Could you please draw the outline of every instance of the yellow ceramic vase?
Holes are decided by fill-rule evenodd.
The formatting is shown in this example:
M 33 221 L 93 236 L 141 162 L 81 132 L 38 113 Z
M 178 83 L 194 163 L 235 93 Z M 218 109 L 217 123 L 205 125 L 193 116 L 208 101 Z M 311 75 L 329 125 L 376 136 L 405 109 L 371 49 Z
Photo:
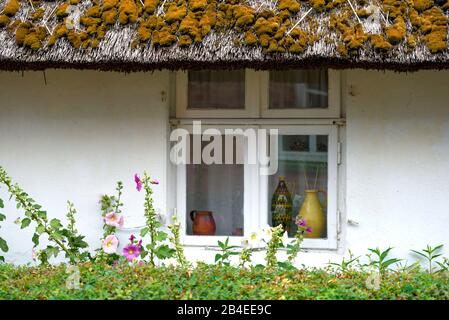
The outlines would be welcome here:
M 322 238 L 326 236 L 326 217 L 319 199 L 319 193 L 323 193 L 326 194 L 325 191 L 317 190 L 305 190 L 305 198 L 299 212 L 299 216 L 306 221 L 307 226 L 312 228 L 312 232 L 305 235 L 308 238 Z

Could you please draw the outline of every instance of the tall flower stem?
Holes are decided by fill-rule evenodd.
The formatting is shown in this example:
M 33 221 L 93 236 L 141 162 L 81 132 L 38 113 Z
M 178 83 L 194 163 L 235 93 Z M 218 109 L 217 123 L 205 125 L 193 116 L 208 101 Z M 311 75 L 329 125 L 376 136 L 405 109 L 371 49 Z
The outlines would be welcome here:
M 47 234 L 49 239 L 58 245 L 62 251 L 64 251 L 71 260 L 75 260 L 72 254 L 63 243 L 63 242 L 54 235 L 54 231 L 49 224 L 44 211 L 40 210 L 41 207 L 34 202 L 34 200 L 29 197 L 17 184 L 13 184 L 11 178 L 7 174 L 3 167 L 0 166 L 0 181 L 7 187 L 8 191 L 14 198 L 19 207 L 23 208 L 27 217 L 36 222 L 38 225 L 43 227 L 43 232 Z
M 184 268 L 188 267 L 188 263 L 186 258 L 184 254 L 184 249 L 181 243 L 180 238 L 180 224 L 178 221 L 176 216 L 174 216 L 173 219 L 173 223 L 170 225 L 168 227 L 172 233 L 170 240 L 175 250 L 176 258 L 177 261 L 179 265 L 183 268 Z
M 145 197 L 144 204 L 146 221 L 148 232 L 150 236 L 149 253 L 149 261 L 152 266 L 155 266 L 155 255 L 154 251 L 156 247 L 156 241 L 157 229 L 160 225 L 157 219 L 156 213 L 153 204 L 153 199 L 152 197 L 153 191 L 151 187 L 151 180 L 149 175 L 145 171 L 142 181 L 143 187 L 145 191 Z

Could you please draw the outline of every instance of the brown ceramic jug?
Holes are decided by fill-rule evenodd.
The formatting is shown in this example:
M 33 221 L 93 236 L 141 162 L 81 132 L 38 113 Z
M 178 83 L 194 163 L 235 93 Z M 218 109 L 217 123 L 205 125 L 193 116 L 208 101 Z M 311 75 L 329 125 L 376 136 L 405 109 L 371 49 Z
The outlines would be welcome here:
M 194 210 L 190 212 L 191 221 L 192 219 L 193 223 L 193 234 L 196 235 L 215 235 L 216 229 L 216 225 L 213 217 L 213 213 L 210 211 L 200 211 Z

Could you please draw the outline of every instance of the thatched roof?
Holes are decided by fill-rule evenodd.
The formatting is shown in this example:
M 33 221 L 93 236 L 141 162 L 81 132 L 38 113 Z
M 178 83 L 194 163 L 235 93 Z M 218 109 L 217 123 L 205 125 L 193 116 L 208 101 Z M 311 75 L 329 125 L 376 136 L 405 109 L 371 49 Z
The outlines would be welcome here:
M 305 67 L 366 68 L 409 70 L 425 68 L 449 68 L 449 52 L 447 46 L 449 0 L 302 0 L 77 0 L 0 0 L 0 69 L 10 70 L 57 68 L 87 68 L 131 71 L 135 70 L 205 68 L 236 68 L 247 67 L 259 69 Z

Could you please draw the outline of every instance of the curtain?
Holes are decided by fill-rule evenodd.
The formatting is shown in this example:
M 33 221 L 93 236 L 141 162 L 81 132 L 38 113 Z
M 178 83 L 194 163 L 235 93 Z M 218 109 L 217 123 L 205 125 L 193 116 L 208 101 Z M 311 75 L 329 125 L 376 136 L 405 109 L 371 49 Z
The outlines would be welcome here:
M 327 70 L 323 69 L 321 70 L 303 70 L 273 71 L 270 72 L 270 84 L 269 89 L 270 103 L 269 105 L 270 109 L 303 108 L 328 108 L 328 79 Z
M 188 77 L 188 109 L 244 109 L 245 105 L 245 71 L 243 70 L 223 71 L 204 70 L 200 71 L 190 71 Z

